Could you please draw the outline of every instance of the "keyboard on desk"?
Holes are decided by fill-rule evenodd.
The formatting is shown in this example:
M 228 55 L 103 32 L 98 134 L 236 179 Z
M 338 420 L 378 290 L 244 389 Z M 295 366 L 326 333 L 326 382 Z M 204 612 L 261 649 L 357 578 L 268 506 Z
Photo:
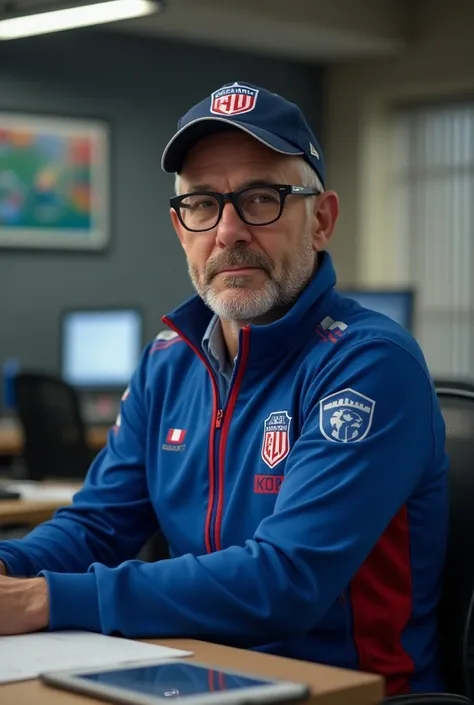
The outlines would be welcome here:
M 20 499 L 20 492 L 8 491 L 0 488 L 0 501 L 12 500 L 16 500 Z

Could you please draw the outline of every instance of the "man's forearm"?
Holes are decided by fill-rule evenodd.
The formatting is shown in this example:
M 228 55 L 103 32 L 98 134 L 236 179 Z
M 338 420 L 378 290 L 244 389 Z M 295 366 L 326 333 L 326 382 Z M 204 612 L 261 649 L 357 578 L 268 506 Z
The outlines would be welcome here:
M 94 530 L 84 526 L 82 522 L 82 515 L 86 513 L 79 510 L 76 518 L 74 510 L 68 507 L 60 511 L 53 520 L 39 525 L 23 538 L 0 541 L 0 564 L 4 562 L 4 570 L 0 569 L 0 575 L 5 574 L 24 577 L 34 577 L 42 570 L 46 569 L 58 572 L 84 573 L 93 562 L 114 562 L 114 551 L 100 533 L 96 537 Z M 87 532 L 87 540 L 81 539 Z M 91 525 L 95 522 L 91 519 Z
M 20 634 L 38 631 L 48 627 L 49 617 L 49 598 L 47 585 L 45 580 L 41 578 L 25 579 L 19 579 L 7 577 L 0 577 L 0 635 L 7 635 Z

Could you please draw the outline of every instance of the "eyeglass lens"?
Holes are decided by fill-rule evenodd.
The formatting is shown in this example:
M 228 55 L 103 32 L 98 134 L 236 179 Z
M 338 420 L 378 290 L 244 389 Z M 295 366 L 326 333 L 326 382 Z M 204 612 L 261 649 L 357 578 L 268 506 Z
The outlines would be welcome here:
M 237 203 L 244 219 L 248 224 L 259 225 L 270 223 L 279 217 L 281 206 L 281 199 L 279 191 L 270 187 L 253 187 L 240 192 L 237 199 Z M 219 201 L 213 196 L 202 193 L 195 193 L 182 200 L 180 206 L 180 215 L 185 226 L 192 230 L 202 230 L 214 228 L 219 218 Z

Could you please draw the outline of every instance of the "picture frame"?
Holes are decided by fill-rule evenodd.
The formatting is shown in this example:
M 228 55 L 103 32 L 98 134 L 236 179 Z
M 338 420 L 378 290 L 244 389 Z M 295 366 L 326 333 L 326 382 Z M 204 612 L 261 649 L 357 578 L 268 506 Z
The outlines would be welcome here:
M 15 248 L 101 251 L 106 248 L 110 238 L 110 133 L 108 124 L 104 121 L 55 116 L 14 113 L 0 111 L 0 248 Z

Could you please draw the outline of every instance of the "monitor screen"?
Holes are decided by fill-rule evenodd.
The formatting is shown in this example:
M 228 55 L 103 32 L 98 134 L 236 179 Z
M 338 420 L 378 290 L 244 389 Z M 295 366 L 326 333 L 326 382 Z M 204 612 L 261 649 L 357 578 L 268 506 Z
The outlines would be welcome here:
M 414 296 L 413 291 L 407 290 L 394 291 L 355 290 L 339 290 L 339 293 L 355 300 L 363 307 L 376 311 L 385 315 L 394 320 L 408 330 L 412 331 L 413 323 Z
M 119 389 L 127 386 L 138 363 L 142 348 L 142 320 L 138 311 L 130 309 L 111 310 L 80 310 L 67 312 L 62 318 L 62 357 L 61 372 L 64 380 L 75 387 L 87 389 Z

